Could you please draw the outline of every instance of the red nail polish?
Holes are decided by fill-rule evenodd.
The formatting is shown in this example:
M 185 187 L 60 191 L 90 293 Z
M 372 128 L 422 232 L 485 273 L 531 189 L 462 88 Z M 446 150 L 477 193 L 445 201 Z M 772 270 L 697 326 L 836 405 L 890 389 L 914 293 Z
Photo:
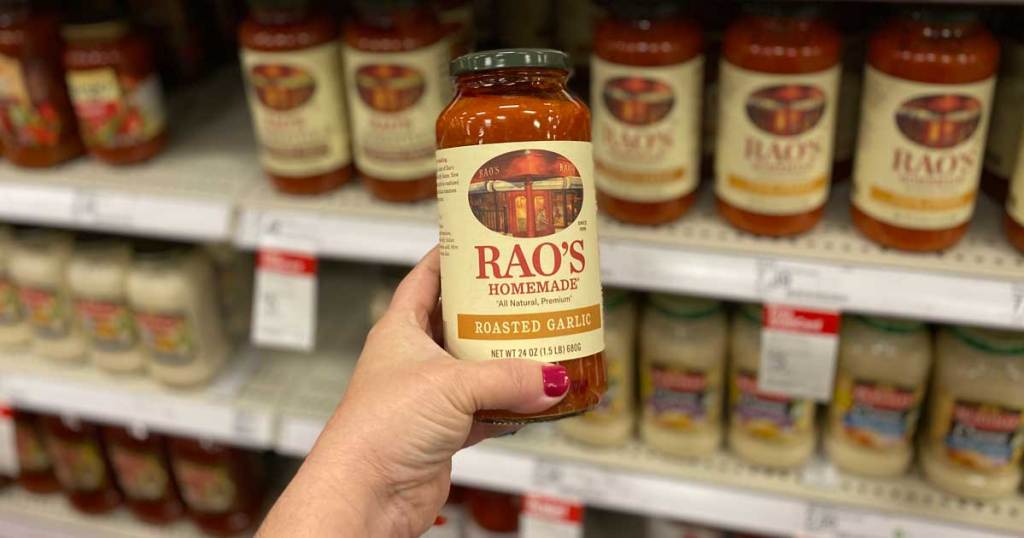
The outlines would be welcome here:
M 566 369 L 560 365 L 552 364 L 547 364 L 542 369 L 542 373 L 544 389 L 545 394 L 550 397 L 557 397 L 566 393 L 570 385 L 570 380 Z

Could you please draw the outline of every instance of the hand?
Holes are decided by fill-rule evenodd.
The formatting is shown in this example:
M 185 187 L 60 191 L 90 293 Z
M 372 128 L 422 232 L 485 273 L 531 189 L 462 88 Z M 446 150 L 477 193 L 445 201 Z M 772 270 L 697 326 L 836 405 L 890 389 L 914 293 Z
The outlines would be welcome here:
M 432 525 L 449 492 L 452 454 L 485 438 L 514 431 L 517 427 L 473 423 L 473 414 L 480 409 L 504 409 L 522 413 L 540 412 L 558 403 L 569 389 L 569 377 L 562 366 L 519 360 L 457 361 L 438 344 L 439 253 L 435 247 L 401 282 L 384 317 L 370 332 L 345 396 L 294 479 L 274 506 L 257 535 L 264 536 L 362 536 L 417 537 Z

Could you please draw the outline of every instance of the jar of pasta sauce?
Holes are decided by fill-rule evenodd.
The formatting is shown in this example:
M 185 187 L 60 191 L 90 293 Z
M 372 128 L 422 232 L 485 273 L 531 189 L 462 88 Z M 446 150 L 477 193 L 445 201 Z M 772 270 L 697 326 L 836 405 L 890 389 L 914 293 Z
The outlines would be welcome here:
M 703 42 L 700 28 L 693 21 L 680 15 L 681 4 L 664 0 L 651 0 L 642 2 L 617 2 L 609 4 L 610 15 L 599 22 L 594 33 L 592 67 L 591 104 L 594 110 L 593 138 L 595 149 L 595 170 L 600 207 L 613 217 L 626 222 L 641 224 L 657 224 L 675 220 L 693 204 L 700 177 L 700 100 L 703 75 Z
M 351 112 L 355 163 L 367 188 L 376 196 L 387 201 L 409 202 L 433 197 L 435 193 L 434 124 L 438 115 L 451 96 L 451 86 L 446 76 L 446 68 L 451 52 L 451 44 L 433 8 L 422 0 L 356 0 L 354 4 L 354 17 L 345 25 L 343 53 L 348 100 Z
M 74 417 L 43 416 L 42 421 L 46 437 L 46 442 L 56 475 L 70 503 L 78 510 L 86 513 L 97 514 L 111 511 L 121 503 L 121 496 L 117 488 L 103 445 L 99 429 L 96 425 L 84 422 Z
M 235 536 L 257 524 L 265 493 L 265 469 L 260 454 L 207 441 L 171 437 L 167 442 L 173 475 L 180 489 L 188 514 L 198 527 L 208 534 L 219 536 Z
M 137 518 L 151 524 L 167 524 L 179 518 L 184 512 L 184 506 L 172 477 L 167 449 L 162 436 L 148 432 L 142 427 L 127 428 L 108 426 L 101 429 L 117 482 L 125 497 L 125 503 Z
M 855 159 L 852 215 L 854 223 L 867 237 L 885 246 L 914 251 L 937 251 L 953 246 L 964 234 L 974 211 L 999 52 L 998 44 L 973 11 L 932 9 L 913 9 L 887 23 L 870 38 L 865 78 L 860 133 Z
M 14 411 L 15 439 L 19 472 L 17 480 L 18 484 L 29 492 L 42 494 L 55 492 L 60 490 L 60 485 L 54 472 L 52 461 L 47 449 L 40 415 L 19 409 Z
M 811 229 L 822 217 L 830 188 L 835 124 L 840 80 L 840 39 L 838 31 L 821 17 L 817 8 L 808 5 L 746 4 L 746 13 L 725 31 L 719 79 L 719 127 L 716 147 L 715 186 L 719 210 L 724 218 L 737 228 L 760 235 L 779 236 L 794 235 Z
M 457 359 L 470 360 L 521 358 L 564 366 L 572 384 L 562 402 L 534 416 L 500 411 L 482 411 L 477 419 L 497 422 L 553 419 L 582 412 L 596 406 L 605 388 L 604 344 L 590 117 L 587 106 L 565 88 L 571 66 L 567 54 L 549 49 L 506 49 L 466 54 L 451 63 L 457 86 L 455 97 L 437 120 L 437 179 L 439 210 L 443 318 L 446 346 Z

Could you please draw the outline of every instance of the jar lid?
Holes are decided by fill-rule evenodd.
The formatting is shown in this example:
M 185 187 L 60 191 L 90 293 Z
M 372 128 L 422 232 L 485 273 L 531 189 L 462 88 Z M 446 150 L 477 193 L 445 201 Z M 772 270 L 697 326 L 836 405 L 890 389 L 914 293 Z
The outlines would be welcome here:
M 13 236 L 16 242 L 20 245 L 31 248 L 39 248 L 48 246 L 55 243 L 71 240 L 73 236 L 67 232 L 59 230 L 43 228 L 38 228 L 23 226 L 13 226 L 14 231 Z
M 168 241 L 152 240 L 143 240 L 136 243 L 133 248 L 135 256 L 140 260 L 147 261 L 152 261 L 163 260 L 175 257 L 188 251 L 191 247 L 191 245 L 184 243 Z
M 948 328 L 953 334 L 972 348 L 992 354 L 1024 356 L 1024 332 L 990 329 L 960 326 L 952 326 Z
M 928 7 L 908 7 L 902 11 L 904 17 L 917 21 L 941 23 L 971 23 L 978 22 L 980 18 L 976 10 L 970 9 L 965 9 L 953 6 L 942 7 L 938 6 L 930 6 Z
M 623 305 L 630 299 L 630 293 L 625 290 L 617 288 L 603 288 L 603 304 L 604 308 L 609 310 L 614 309 Z
M 855 315 L 851 318 L 875 329 L 887 332 L 903 334 L 917 332 L 924 329 L 925 323 L 914 320 L 901 319 L 885 317 L 871 316 Z
M 535 48 L 509 48 L 475 52 L 463 55 L 450 62 L 450 72 L 452 76 L 456 76 L 468 73 L 475 73 L 507 68 L 548 68 L 569 71 L 571 67 L 570 57 L 567 53 L 553 49 Z
M 718 301 L 708 299 L 661 293 L 654 293 L 649 296 L 651 306 L 659 312 L 670 317 L 685 319 L 698 319 L 712 315 L 721 310 L 722 304 Z

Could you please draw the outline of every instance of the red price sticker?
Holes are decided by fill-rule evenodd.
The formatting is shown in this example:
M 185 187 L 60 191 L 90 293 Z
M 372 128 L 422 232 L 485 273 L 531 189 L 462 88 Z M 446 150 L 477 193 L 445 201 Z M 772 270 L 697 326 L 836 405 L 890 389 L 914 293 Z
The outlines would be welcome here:
M 827 401 L 831 396 L 838 349 L 839 312 L 834 310 L 802 308 L 768 303 L 764 305 L 763 326 L 761 336 L 761 361 L 758 376 L 758 386 L 760 390 L 796 397 Z
M 314 349 L 316 329 L 317 259 L 312 254 L 265 248 L 258 252 L 253 318 L 252 339 L 256 344 L 269 346 L 305 350 Z
M 520 515 L 520 530 L 522 538 L 583 538 L 583 505 L 578 501 L 537 494 L 526 494 L 523 499 L 522 511 Z

